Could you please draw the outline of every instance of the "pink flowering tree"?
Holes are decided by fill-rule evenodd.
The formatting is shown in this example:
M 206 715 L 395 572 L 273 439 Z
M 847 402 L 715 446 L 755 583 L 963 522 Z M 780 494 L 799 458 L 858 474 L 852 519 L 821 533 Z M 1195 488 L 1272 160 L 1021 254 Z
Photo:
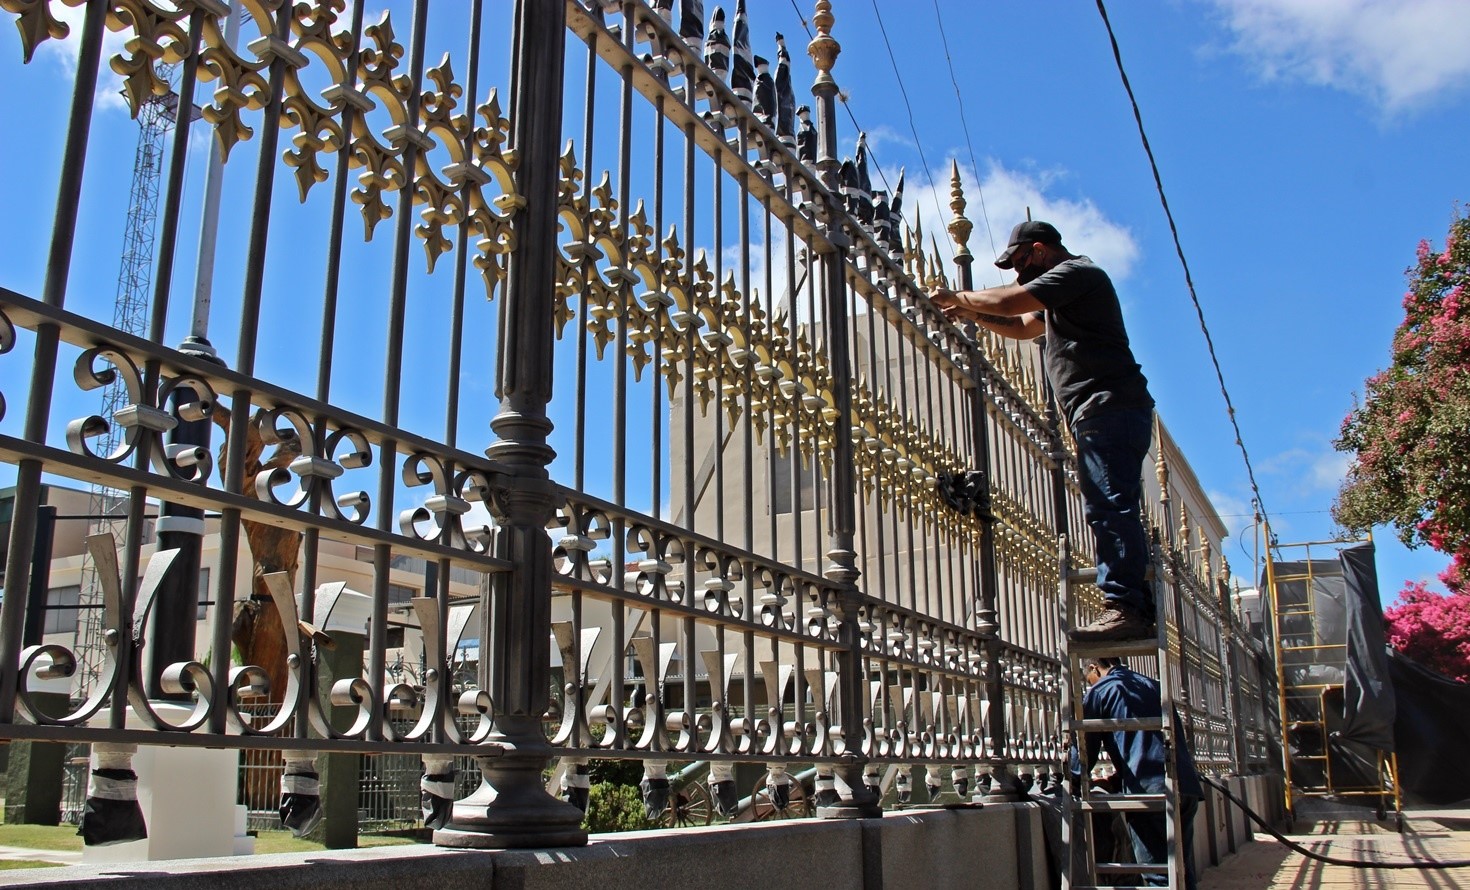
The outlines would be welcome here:
M 1362 531 L 1378 524 L 1392 524 L 1407 546 L 1427 545 L 1451 558 L 1450 567 L 1441 577 L 1452 595 L 1446 599 L 1417 583 L 1406 585 L 1388 616 L 1390 637 L 1398 649 L 1454 676 L 1466 675 L 1470 659 L 1470 599 L 1466 572 L 1470 570 L 1470 293 L 1470 218 L 1457 214 L 1440 252 L 1421 240 L 1415 265 L 1406 270 L 1409 286 L 1403 301 L 1405 316 L 1393 337 L 1391 366 L 1367 379 L 1363 402 L 1346 416 L 1335 447 L 1354 456 L 1333 510 L 1334 518 L 1348 530 Z M 1448 652 L 1458 652 L 1460 670 L 1446 671 L 1443 665 Z M 1429 643 L 1432 627 L 1441 642 Z
M 1446 596 L 1430 590 L 1421 582 L 1407 584 L 1392 607 L 1384 613 L 1388 642 L 1395 648 L 1420 664 L 1461 682 L 1470 682 L 1470 595 L 1455 593 Z M 1451 581 L 1442 575 L 1447 584 Z

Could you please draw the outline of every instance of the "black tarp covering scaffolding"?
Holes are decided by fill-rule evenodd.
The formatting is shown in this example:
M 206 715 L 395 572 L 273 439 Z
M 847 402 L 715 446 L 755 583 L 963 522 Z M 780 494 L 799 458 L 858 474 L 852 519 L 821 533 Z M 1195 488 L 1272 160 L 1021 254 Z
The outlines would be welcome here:
M 1470 764 L 1463 755 L 1470 732 L 1470 685 L 1453 680 L 1427 668 L 1393 650 L 1388 650 L 1389 675 L 1397 697 L 1395 731 L 1400 779 L 1409 802 L 1442 805 L 1470 799 Z
M 1303 787 L 1322 787 L 1333 790 L 1379 787 L 1377 752 L 1393 752 L 1395 697 L 1384 652 L 1384 635 L 1372 543 L 1367 543 L 1341 549 L 1336 558 L 1272 563 L 1283 677 L 1292 782 Z
M 1459 754 L 1470 735 L 1470 686 L 1440 674 L 1385 646 L 1386 674 L 1397 704 L 1393 730 L 1399 777 L 1406 804 L 1446 805 L 1470 799 L 1470 764 Z M 1335 739 L 1331 747 L 1334 775 L 1341 777 L 1341 783 L 1372 784 L 1375 780 L 1375 762 L 1371 748 L 1360 743 Z M 1341 731 L 1341 712 L 1328 714 L 1327 726 L 1330 732 Z M 1342 699 L 1334 696 L 1332 703 L 1341 703 Z
M 1396 753 L 1399 784 L 1406 802 L 1441 805 L 1470 799 L 1470 763 L 1458 755 L 1470 737 L 1470 686 L 1434 672 L 1386 646 L 1372 544 L 1342 549 L 1338 559 L 1273 563 L 1280 612 L 1280 647 L 1288 713 L 1292 781 L 1299 785 L 1325 784 L 1327 776 L 1320 755 L 1328 755 L 1333 788 L 1365 788 L 1379 785 L 1377 752 Z
M 1373 545 L 1369 543 L 1344 549 L 1339 555 L 1344 585 L 1346 664 L 1342 726 L 1336 738 L 1386 752 L 1394 752 L 1395 691 L 1389 677 L 1382 612 L 1377 581 Z

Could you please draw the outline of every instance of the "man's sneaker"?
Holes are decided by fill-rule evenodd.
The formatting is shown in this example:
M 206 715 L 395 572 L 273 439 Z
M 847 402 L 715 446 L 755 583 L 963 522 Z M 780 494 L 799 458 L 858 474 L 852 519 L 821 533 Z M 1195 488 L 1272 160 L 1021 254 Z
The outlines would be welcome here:
M 1099 615 L 1093 623 L 1073 629 L 1068 636 L 1075 642 L 1106 642 L 1145 639 L 1155 636 L 1155 628 L 1153 622 L 1149 621 L 1133 609 L 1125 606 L 1108 608 Z

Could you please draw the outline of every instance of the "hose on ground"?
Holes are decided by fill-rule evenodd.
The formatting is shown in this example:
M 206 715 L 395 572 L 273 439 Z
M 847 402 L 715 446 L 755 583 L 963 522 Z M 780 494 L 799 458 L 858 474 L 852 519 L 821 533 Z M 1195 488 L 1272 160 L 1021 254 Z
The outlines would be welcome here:
M 1310 859 L 1333 865 L 1366 869 L 1417 869 L 1428 870 L 1470 867 L 1470 860 L 1449 861 L 1445 862 L 1417 859 L 1408 861 L 1388 862 L 1353 860 L 1329 856 L 1307 849 L 1281 834 L 1223 785 L 1207 777 L 1201 776 L 1201 781 L 1213 787 L 1246 813 L 1256 824 L 1290 849 Z

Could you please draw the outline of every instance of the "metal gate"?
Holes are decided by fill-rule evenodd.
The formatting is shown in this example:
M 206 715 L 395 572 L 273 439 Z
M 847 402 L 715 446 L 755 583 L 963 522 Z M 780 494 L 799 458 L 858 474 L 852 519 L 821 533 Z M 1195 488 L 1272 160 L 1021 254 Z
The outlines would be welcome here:
M 578 844 L 577 813 L 538 789 L 553 756 L 810 763 L 852 789 L 828 815 L 874 813 L 863 769 L 876 764 L 980 765 L 1001 797 L 1020 795 L 1016 771 L 1058 770 L 1056 537 L 1082 522 L 1069 444 L 1044 393 L 1034 350 L 950 325 L 923 296 L 935 283 L 971 284 L 965 197 L 953 178 L 953 262 L 903 222 L 900 193 L 873 189 L 863 151 L 840 158 L 832 5 L 818 1 L 805 75 L 782 43 L 765 49 L 777 64 L 756 69 L 743 7 L 730 37 L 693 2 L 628 2 L 403 3 L 367 24 L 362 4 L 243 2 L 237 38 L 218 0 L 87 2 L 61 149 L 48 251 L 4 280 L 38 282 L 32 293 L 0 288 L 0 350 L 10 414 L 0 421 L 0 459 L 16 467 L 15 516 L 34 514 L 45 479 L 103 484 L 127 497 L 123 544 L 92 538 L 102 622 L 93 695 L 66 714 L 31 706 L 31 684 L 75 672 L 91 653 L 26 638 L 26 598 L 7 596 L 0 617 L 0 736 L 109 743 L 230 744 L 249 750 L 373 753 L 394 787 L 419 758 L 472 757 L 500 796 L 455 821 L 493 844 Z M 86 285 L 94 248 L 80 234 L 115 187 L 92 140 L 117 132 L 95 101 L 107 28 L 132 35 L 113 59 L 132 111 L 169 90 L 159 66 L 177 63 L 179 96 L 206 84 L 199 122 L 183 120 L 169 139 L 148 331 L 140 337 L 100 322 Z M 1175 548 L 1189 611 L 1175 616 L 1205 764 L 1240 760 L 1224 718 L 1232 685 L 1217 564 L 1186 528 Z M 363 663 L 325 683 L 329 612 L 346 600 L 339 551 L 369 554 Z M 51 3 L 2 0 L 19 23 L 25 54 L 63 31 Z M 231 664 L 243 614 L 257 615 L 281 644 L 269 663 Z M 7 590 L 25 590 L 35 529 L 13 522 L 5 565 Z M 212 561 L 213 607 L 197 646 L 192 637 L 200 548 Z M 76 410 L 85 394 L 120 381 L 128 397 L 109 417 Z M 216 181 L 226 211 L 212 219 L 185 199 Z M 207 136 L 222 173 L 187 164 L 191 139 Z M 420 673 L 395 680 L 405 633 L 418 640 Z M 417 589 L 393 572 L 405 556 L 434 571 Z M 798 108 L 794 84 L 811 74 L 810 107 Z M 111 454 L 92 448 L 111 429 L 123 435 Z M 153 701 L 183 701 L 187 715 L 170 718 Z M 156 505 L 158 544 L 141 540 Z M 397 798 L 382 818 L 408 819 Z

